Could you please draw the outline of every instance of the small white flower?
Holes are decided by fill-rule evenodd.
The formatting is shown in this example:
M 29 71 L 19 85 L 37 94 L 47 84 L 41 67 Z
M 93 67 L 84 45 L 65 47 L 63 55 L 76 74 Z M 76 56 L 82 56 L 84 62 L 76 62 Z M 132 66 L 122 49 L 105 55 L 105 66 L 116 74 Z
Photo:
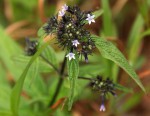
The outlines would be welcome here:
M 65 15 L 65 11 L 63 10 L 59 11 L 59 14 L 58 15 L 62 17 L 63 16 Z
M 74 53 L 70 53 L 65 56 L 69 58 L 69 62 L 71 59 L 75 59 L 75 54 Z
M 81 44 L 77 41 L 79 40 L 75 40 L 71 42 L 73 43 L 72 44 L 77 47 L 79 45 L 77 44 Z
M 66 4 L 62 6 L 62 10 L 64 11 L 68 10 L 68 6 Z
M 100 107 L 100 111 L 105 111 L 106 110 L 104 105 L 103 103 Z
M 88 14 L 87 17 L 87 19 L 86 19 L 90 25 L 93 21 L 95 23 L 94 17 L 96 16 L 94 15 L 92 15 Z

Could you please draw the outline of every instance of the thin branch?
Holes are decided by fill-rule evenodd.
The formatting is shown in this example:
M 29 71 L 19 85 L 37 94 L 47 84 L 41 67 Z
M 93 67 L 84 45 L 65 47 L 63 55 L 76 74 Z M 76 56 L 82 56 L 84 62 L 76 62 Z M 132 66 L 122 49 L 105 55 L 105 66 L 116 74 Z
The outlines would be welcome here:
M 79 76 L 78 79 L 88 80 L 92 81 L 90 80 L 94 80 L 92 78 L 82 77 Z
M 59 75 L 60 76 L 59 80 L 57 84 L 56 90 L 54 94 L 50 103 L 49 103 L 48 107 L 51 107 L 54 103 L 57 98 L 58 95 L 62 85 L 63 84 L 64 76 L 69 76 L 66 74 L 64 74 L 66 63 L 67 60 L 65 56 L 64 59 L 60 72 L 50 61 L 49 61 L 42 55 L 40 55 L 45 62 L 46 62 L 55 69 L 55 70 Z M 92 78 L 82 77 L 78 77 L 78 79 L 90 80 L 91 82 Z
M 53 96 L 51 101 L 48 106 L 49 107 L 51 107 L 54 103 L 57 98 L 58 95 L 60 90 L 63 83 L 64 78 L 63 80 L 65 68 L 67 59 L 66 58 L 65 56 L 64 59 L 59 75 L 60 75 L 60 76 L 59 80 L 57 84 L 56 90 Z
M 51 66 L 52 66 L 55 71 L 59 74 L 60 74 L 59 70 L 48 60 L 42 55 L 40 55 L 42 59 L 46 62 Z

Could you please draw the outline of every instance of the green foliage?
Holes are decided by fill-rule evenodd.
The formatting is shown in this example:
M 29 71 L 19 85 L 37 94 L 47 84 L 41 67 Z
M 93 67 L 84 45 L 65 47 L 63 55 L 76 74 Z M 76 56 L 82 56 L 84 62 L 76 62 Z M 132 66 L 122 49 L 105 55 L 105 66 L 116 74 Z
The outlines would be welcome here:
M 57 67 L 58 67 L 58 63 L 55 53 L 54 49 L 50 46 L 48 46 L 42 53 L 42 54 L 49 62 L 53 62 L 51 63 L 56 66 Z
M 127 100 L 129 101 L 127 102 L 122 105 L 123 106 L 119 108 L 120 113 L 121 112 L 125 112 L 132 108 L 133 107 L 138 104 L 141 98 L 142 93 L 141 95 L 141 93 L 137 93 L 135 94 Z
M 96 11 L 92 14 L 95 15 L 95 19 L 96 19 L 102 15 L 103 14 L 103 10 L 101 9 Z
M 143 23 L 143 17 L 142 19 L 141 15 L 138 15 L 135 20 L 129 35 L 128 39 L 127 48 L 129 52 L 130 52 L 131 48 L 132 50 L 132 45 L 136 40 L 137 37 L 139 37 L 139 35 L 142 29 L 143 25 L 144 21 Z M 130 54 L 130 53 L 129 53 L 129 54 Z
M 34 13 L 34 9 L 36 8 L 38 1 L 39 0 L 34 0 L 30 1 L 30 5 L 28 1 L 24 0 L 10 0 L 12 1 L 8 1 L 10 2 L 8 3 L 12 5 L 12 9 L 13 15 L 14 20 L 21 20 L 25 18 L 30 21 L 34 19 L 32 18 L 36 19 L 34 17 L 36 16 L 31 13 Z M 18 8 L 21 9 L 23 10 L 18 10 Z
M 24 52 L 19 44 L 24 42 L 21 37 L 19 40 L 15 40 L 6 33 L 4 27 L 9 26 L 10 22 L 12 24 L 18 21 L 25 20 L 30 22 L 29 27 L 21 27 L 20 31 L 30 28 L 40 27 L 42 25 L 39 23 L 40 19 L 37 8 L 38 6 L 38 0 L 31 0 L 30 2 L 26 0 L 16 0 L 6 1 L 2 0 L 0 3 L 0 11 L 1 9 L 0 18 L 1 23 L 0 28 L 0 83 L 0 116 L 43 116 L 56 115 L 69 116 L 73 113 L 64 109 L 60 111 L 62 103 L 59 104 L 60 107 L 55 110 L 47 106 L 56 91 L 57 84 L 59 77 L 59 71 L 64 55 L 64 51 L 58 51 L 56 46 L 54 49 L 47 43 L 43 44 L 43 39 L 46 35 L 43 29 L 43 26 L 39 29 L 37 34 L 39 38 L 41 45 L 35 55 L 30 57 L 24 55 Z M 123 14 L 113 17 L 112 11 L 113 5 L 110 0 L 98 0 L 101 2 L 102 8 L 94 12 L 95 19 L 102 15 L 102 25 L 97 19 L 100 29 L 93 33 L 101 32 L 105 36 L 103 37 L 93 36 L 93 40 L 96 42 L 96 46 L 102 55 L 95 53 L 89 57 L 89 63 L 87 64 L 79 60 L 76 53 L 76 60 L 67 61 L 68 66 L 64 73 L 64 82 L 55 101 L 55 106 L 59 101 L 60 99 L 66 97 L 68 92 L 68 109 L 71 110 L 74 101 L 78 99 L 90 99 L 97 98 L 96 94 L 93 95 L 88 87 L 89 81 L 79 80 L 78 76 L 88 77 L 92 79 L 99 75 L 104 77 L 109 76 L 113 81 L 117 90 L 123 91 L 123 95 L 119 94 L 114 101 L 114 98 L 110 100 L 108 105 L 111 106 L 111 102 L 115 102 L 113 108 L 119 104 L 120 107 L 115 110 L 114 115 L 120 114 L 118 115 L 123 115 L 123 112 L 127 112 L 140 102 L 141 98 L 143 95 L 141 92 L 132 94 L 134 86 L 133 87 L 131 83 L 132 88 L 125 87 L 125 85 L 120 85 L 118 75 L 120 75 L 126 80 L 127 76 L 122 75 L 119 71 L 119 67 L 123 68 L 140 87 L 144 92 L 145 90 L 138 76 L 133 69 L 129 64 L 129 62 L 135 69 L 140 69 L 142 65 L 146 58 L 145 56 L 139 56 L 139 51 L 145 37 L 150 35 L 150 29 L 149 12 L 150 0 L 136 0 L 138 6 L 137 7 L 134 16 L 136 16 L 134 22 L 128 25 L 129 34 L 125 31 L 128 37 L 127 40 L 127 46 L 124 48 L 127 53 L 126 55 L 129 61 L 128 63 L 126 59 L 120 51 L 112 43 L 105 40 L 105 38 L 109 36 L 111 37 L 120 38 L 121 32 L 116 18 L 121 16 L 120 22 L 126 22 L 124 17 L 130 18 L 130 16 Z M 45 15 L 48 14 L 48 16 L 53 14 L 58 6 L 52 3 L 49 9 L 49 2 L 45 0 L 44 8 L 43 10 Z M 75 3 L 80 4 L 84 4 L 85 1 L 77 0 L 78 1 L 68 2 L 71 4 Z M 130 5 L 130 0 L 125 8 L 129 10 L 133 10 L 127 5 Z M 55 73 L 55 70 L 51 64 L 57 68 L 58 72 Z M 42 54 L 46 59 L 45 61 L 41 56 Z M 110 110 L 107 110 L 108 114 Z M 36 27 L 31 27 L 34 25 Z M 132 25 L 130 30 L 130 25 Z M 5 8 L 2 7 L 5 5 Z M 96 25 L 92 25 L 93 27 Z M 68 75 L 68 79 L 66 78 Z
M 138 76 L 133 69 L 128 63 L 127 61 L 120 51 L 111 43 L 100 37 L 97 37 L 95 36 L 93 37 L 97 47 L 104 58 L 111 60 L 117 64 L 127 72 L 141 88 L 145 93 L 145 90 L 141 82 L 140 81 Z
M 109 4 L 109 0 L 101 0 L 102 7 L 104 11 L 104 15 L 103 13 L 102 18 L 103 23 L 102 25 L 103 27 L 102 34 L 104 34 L 104 36 L 117 36 L 117 33 L 115 25 L 113 19 L 111 9 Z M 117 82 L 118 73 L 119 71 L 119 67 L 117 65 L 110 61 L 107 61 L 107 68 L 108 78 L 109 76 L 112 80 L 113 79 L 114 82 Z
M 18 116 L 18 114 L 19 108 L 18 110 L 19 107 L 20 97 L 23 86 L 24 81 L 28 71 L 30 67 L 35 60 L 41 53 L 48 45 L 50 43 L 46 43 L 42 45 L 41 48 L 39 48 L 38 52 L 33 56 L 27 65 L 24 71 L 20 77 L 12 91 L 11 96 L 11 110 L 14 116 Z
M 135 38 L 135 41 L 133 43 L 129 54 L 129 59 L 130 59 L 131 63 L 134 63 L 135 64 L 135 62 L 137 60 L 137 56 L 138 56 L 138 50 L 139 50 L 139 47 L 141 45 L 142 39 L 146 36 L 150 35 L 150 29 L 143 32 L 140 34 Z M 135 52 L 135 53 L 134 52 Z M 133 54 L 134 53 L 134 54 Z
M 121 85 L 117 84 L 115 84 L 115 88 L 124 92 L 131 93 L 133 93 L 133 90 L 125 87 Z
M 0 50 L 4 52 L 0 52 L 0 57 L 1 61 L 5 64 L 7 70 L 8 69 L 12 75 L 16 78 L 19 76 L 21 70 L 17 68 L 12 59 L 12 58 L 18 54 L 21 54 L 21 50 L 19 46 L 19 45 L 16 44 L 5 32 L 1 26 L 0 27 L 0 33 L 1 37 L 0 42 Z M 17 69 L 19 70 L 16 70 Z
M 150 22 L 149 17 L 149 7 L 150 5 L 148 4 L 148 0 L 143 0 L 145 1 L 141 0 L 137 0 L 138 7 L 141 14 L 147 27 L 150 27 L 150 23 L 149 20 Z
M 0 111 L 0 115 L 3 116 L 12 116 L 11 112 L 5 111 Z
M 77 55 L 75 60 L 68 61 L 68 73 L 70 84 L 70 88 L 68 102 L 68 110 L 71 110 L 72 106 L 75 96 L 75 91 L 77 87 L 77 80 L 79 73 L 79 62 L 77 57 Z
M 116 35 L 114 24 L 113 24 L 111 11 L 109 5 L 109 0 L 100 0 L 102 4 L 102 7 L 104 11 L 104 14 L 102 16 L 103 20 L 103 24 L 104 34 L 108 36 L 112 36 Z

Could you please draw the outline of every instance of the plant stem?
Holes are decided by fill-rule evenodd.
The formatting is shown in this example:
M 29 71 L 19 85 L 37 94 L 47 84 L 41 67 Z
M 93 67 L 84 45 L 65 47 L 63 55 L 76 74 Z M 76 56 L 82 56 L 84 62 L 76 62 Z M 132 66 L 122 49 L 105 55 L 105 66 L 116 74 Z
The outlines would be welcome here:
M 60 72 L 49 60 L 48 60 L 42 55 L 40 55 L 42 59 L 46 62 L 51 66 L 52 66 L 54 70 L 58 73 L 60 78 L 59 79 L 57 85 L 56 90 L 53 96 L 51 101 L 48 106 L 49 107 L 51 107 L 57 98 L 58 95 L 62 85 L 63 84 L 64 76 L 69 76 L 67 74 L 65 75 L 64 73 L 67 59 L 66 58 L 65 56 L 63 62 Z M 82 77 L 78 77 L 78 79 L 90 80 L 91 82 L 92 78 Z
M 91 80 L 89 81 L 94 80 L 92 78 L 82 77 L 79 76 L 78 79 Z
M 53 69 L 59 74 L 60 74 L 59 70 L 48 60 L 42 55 L 40 55 L 42 59 L 46 62 L 51 66 L 52 66 Z
M 60 90 L 63 83 L 64 78 L 63 80 L 65 68 L 67 59 L 66 58 L 65 56 L 64 59 L 59 75 L 60 77 L 58 82 L 57 85 L 56 90 L 53 96 L 51 101 L 48 106 L 49 107 L 51 107 L 55 101 L 58 95 Z

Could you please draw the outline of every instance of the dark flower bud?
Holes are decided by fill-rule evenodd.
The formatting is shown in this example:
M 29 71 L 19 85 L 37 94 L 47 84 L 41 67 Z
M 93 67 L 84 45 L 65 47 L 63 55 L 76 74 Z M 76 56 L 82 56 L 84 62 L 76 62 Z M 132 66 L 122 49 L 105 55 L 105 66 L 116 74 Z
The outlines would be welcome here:
M 108 78 L 105 80 L 103 80 L 101 76 L 97 76 L 97 78 L 91 81 L 90 85 L 91 85 L 94 91 L 98 91 L 100 94 L 101 98 L 101 102 L 100 111 L 105 111 L 106 110 L 105 107 L 104 103 L 105 101 L 106 95 L 109 93 L 114 96 L 116 97 L 117 96 L 115 92 L 115 87 L 113 82 Z
M 26 38 L 26 46 L 25 50 L 27 55 L 30 56 L 34 55 L 35 54 L 37 50 L 38 42 L 36 40 L 30 41 L 29 38 Z

